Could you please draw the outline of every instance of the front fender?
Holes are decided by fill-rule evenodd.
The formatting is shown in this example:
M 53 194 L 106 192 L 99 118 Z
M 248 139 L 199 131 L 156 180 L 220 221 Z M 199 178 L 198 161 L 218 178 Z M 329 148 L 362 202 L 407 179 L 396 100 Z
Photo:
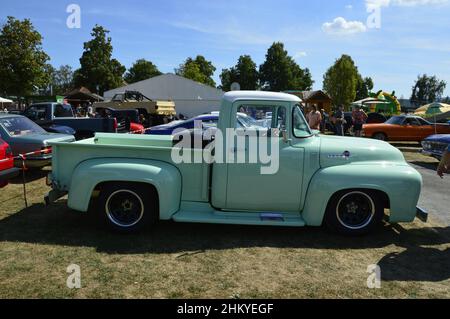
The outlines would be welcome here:
M 339 191 L 349 189 L 371 189 L 381 191 L 387 194 L 390 202 L 390 222 L 409 222 L 413 221 L 416 215 L 416 208 L 420 194 L 422 182 L 422 177 L 415 169 L 408 165 L 391 164 L 384 162 L 385 163 L 361 164 L 362 163 L 330 167 L 319 170 L 314 176 L 311 181 L 308 190 L 304 209 L 302 215 L 307 225 L 314 226 L 319 226 L 322 224 L 328 203 L 334 193 Z
M 172 215 L 178 211 L 181 198 L 181 188 L 182 182 L 181 175 L 178 169 L 174 166 L 164 162 L 154 160 L 110 158 L 101 158 L 99 159 L 87 160 L 78 165 L 74 170 L 68 195 L 68 206 L 75 210 L 87 212 L 91 196 L 93 191 L 98 184 L 106 182 L 135 182 L 153 185 L 157 189 L 159 200 L 159 207 L 160 219 L 165 220 L 170 219 Z

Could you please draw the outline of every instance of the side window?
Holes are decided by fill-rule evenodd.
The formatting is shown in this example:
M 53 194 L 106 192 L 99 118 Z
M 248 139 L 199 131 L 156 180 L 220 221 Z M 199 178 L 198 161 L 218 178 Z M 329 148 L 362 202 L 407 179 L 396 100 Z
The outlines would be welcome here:
M 30 106 L 24 113 L 24 115 L 34 121 L 36 121 L 38 119 L 37 116 L 37 108 L 33 106 Z
M 425 120 L 421 118 L 418 118 L 418 120 L 421 126 L 422 125 L 430 125 L 430 123 L 429 123 Z
M 71 106 L 69 105 L 56 104 L 54 110 L 54 117 L 73 117 L 73 112 L 72 114 Z M 108 109 L 107 111 L 109 111 Z
M 28 110 L 24 112 L 24 115 L 30 119 L 34 121 L 44 121 L 46 118 L 46 107 L 44 106 L 31 106 Z
M 405 120 L 405 124 L 407 125 L 418 126 L 420 125 L 418 121 L 414 118 L 408 118 Z
M 236 128 L 242 128 L 247 129 L 251 128 L 258 129 L 264 128 L 267 129 L 274 128 L 273 123 L 277 124 L 278 120 L 273 121 L 273 116 L 276 112 L 279 107 L 275 106 L 257 105 L 241 105 L 238 109 L 236 125 Z

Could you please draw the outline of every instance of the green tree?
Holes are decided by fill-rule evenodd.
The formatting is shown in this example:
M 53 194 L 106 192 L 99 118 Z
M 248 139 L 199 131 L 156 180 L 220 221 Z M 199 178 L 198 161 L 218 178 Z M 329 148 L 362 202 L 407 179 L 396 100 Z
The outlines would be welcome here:
M 130 84 L 151 78 L 162 74 L 158 69 L 156 65 L 151 62 L 144 59 L 138 59 L 132 66 L 125 75 L 124 78 L 125 81 Z
M 46 70 L 48 81 L 45 86 L 46 94 L 61 95 L 65 95 L 73 86 L 73 71 L 71 66 L 67 65 L 63 65 L 56 69 L 51 65 L 47 64 Z
M 0 92 L 4 95 L 14 95 L 21 97 L 31 94 L 35 91 L 36 87 L 43 87 L 49 81 L 47 69 L 49 57 L 42 49 L 42 36 L 34 28 L 30 20 L 26 19 L 22 21 L 18 20 L 13 17 L 8 17 L 0 32 Z
M 370 92 L 374 89 L 374 85 L 373 81 L 371 77 L 366 77 L 364 78 L 360 75 L 358 75 L 358 79 L 355 99 L 358 100 L 364 99 L 368 97 Z
M 260 72 L 260 82 L 264 90 L 278 91 L 293 90 L 309 90 L 312 88 L 313 82 L 309 69 L 302 69 L 287 52 L 284 48 L 283 43 L 277 42 L 272 45 L 268 50 L 265 62 L 260 67 L 259 74 Z
M 97 92 L 99 94 L 103 94 L 103 92 L 121 86 L 123 82 L 122 76 L 126 69 L 121 63 L 112 57 L 113 47 L 111 43 L 112 39 L 106 35 L 110 32 L 97 24 L 93 29 L 91 34 L 92 38 L 90 41 L 84 43 L 84 51 L 80 60 L 80 69 L 76 70 L 74 74 L 74 81 L 76 86 L 84 86 L 93 92 Z
M 428 76 L 425 74 L 423 75 L 419 75 L 412 89 L 412 94 L 410 100 L 414 102 L 421 103 L 431 103 L 436 101 L 441 98 L 446 87 L 446 81 L 440 80 L 435 76 Z
M 342 55 L 327 71 L 324 76 L 323 87 L 326 92 L 330 95 L 335 105 L 342 105 L 347 108 L 355 99 L 359 76 L 358 70 L 354 62 L 350 56 L 346 55 Z
M 215 87 L 216 86 L 215 82 L 212 78 L 216 69 L 211 62 L 206 60 L 204 56 L 198 55 L 195 59 L 189 58 L 175 70 L 176 74 L 195 81 L 208 85 Z
M 256 90 L 258 87 L 258 82 L 259 76 L 256 65 L 253 61 L 249 55 L 244 55 L 239 57 L 237 64 L 233 67 L 229 69 L 223 69 L 220 76 L 222 85 L 219 88 L 225 91 L 229 91 L 232 83 L 236 82 L 240 84 L 241 90 Z

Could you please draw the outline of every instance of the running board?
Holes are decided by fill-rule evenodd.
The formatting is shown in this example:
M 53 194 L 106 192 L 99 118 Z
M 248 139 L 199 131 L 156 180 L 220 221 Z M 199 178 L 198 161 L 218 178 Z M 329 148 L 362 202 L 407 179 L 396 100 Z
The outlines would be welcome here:
M 247 225 L 275 226 L 296 227 L 302 227 L 306 225 L 300 214 L 284 213 L 268 213 L 238 212 L 208 211 L 191 211 L 181 210 L 173 216 L 173 220 L 177 222 L 192 223 L 228 224 Z

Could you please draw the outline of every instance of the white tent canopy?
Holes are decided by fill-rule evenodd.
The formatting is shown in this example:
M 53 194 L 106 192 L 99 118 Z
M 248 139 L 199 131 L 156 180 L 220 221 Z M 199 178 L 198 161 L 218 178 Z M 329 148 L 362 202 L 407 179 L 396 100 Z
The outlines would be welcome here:
M 0 97 L 0 103 L 13 103 L 13 101 L 5 98 Z

